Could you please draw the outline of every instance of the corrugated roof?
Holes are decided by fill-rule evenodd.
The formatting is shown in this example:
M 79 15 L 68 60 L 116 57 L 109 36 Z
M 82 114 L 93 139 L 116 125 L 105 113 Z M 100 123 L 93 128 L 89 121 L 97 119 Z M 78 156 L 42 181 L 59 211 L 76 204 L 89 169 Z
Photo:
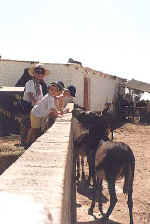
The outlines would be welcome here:
M 146 83 L 132 79 L 133 80 L 128 81 L 126 84 L 127 87 L 131 89 L 142 90 L 140 91 L 149 92 L 150 94 L 150 84 L 148 83 Z

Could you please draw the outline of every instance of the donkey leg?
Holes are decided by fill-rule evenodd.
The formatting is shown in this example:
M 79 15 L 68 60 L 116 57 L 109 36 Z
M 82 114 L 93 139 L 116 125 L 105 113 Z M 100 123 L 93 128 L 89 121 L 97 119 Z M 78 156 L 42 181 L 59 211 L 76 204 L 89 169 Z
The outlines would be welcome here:
M 132 197 L 133 189 L 134 171 L 134 163 L 131 168 L 129 165 L 129 169 L 125 176 L 124 186 L 123 188 L 123 192 L 124 194 L 128 194 L 128 201 L 127 201 L 129 212 L 130 220 L 130 224 L 133 224 L 133 211 L 132 213 L 133 207 L 133 201 Z
M 96 185 L 97 181 L 96 181 L 95 166 L 95 160 L 94 155 L 91 154 L 87 156 L 88 163 L 89 167 L 89 173 L 88 182 L 90 186 L 91 177 L 93 181 L 93 186 Z
M 132 191 L 128 193 L 128 201 L 127 202 L 129 210 L 130 222 L 130 224 L 133 224 L 133 212 L 132 214 L 133 207 L 133 202 L 132 195 Z
M 108 188 L 110 196 L 110 205 L 104 217 L 106 218 L 110 218 L 109 217 L 111 214 L 118 200 L 117 199 L 115 188 L 115 179 L 109 179 L 108 182 Z
M 85 175 L 84 166 L 84 158 L 85 157 L 81 156 L 81 160 L 82 172 L 82 179 L 85 179 Z
M 92 200 L 91 205 L 88 211 L 89 216 L 90 215 L 93 215 L 93 210 L 95 206 L 96 200 L 96 194 L 97 188 L 97 184 L 95 183 L 93 187 L 92 196 Z
M 90 159 L 87 157 L 88 167 L 89 165 L 89 170 L 88 181 L 88 185 L 90 185 L 91 178 L 92 176 L 92 172 L 91 174 L 92 171 Z
M 133 176 L 132 174 L 130 181 L 129 179 L 129 184 L 128 197 L 128 201 L 127 201 L 129 212 L 130 220 L 130 224 L 133 224 L 133 211 L 132 213 L 133 207 L 133 201 L 132 197 L 133 189 L 133 184 L 134 174 L 134 170 L 133 172 Z
M 80 178 L 80 158 L 78 153 L 76 155 L 76 159 L 77 171 L 77 175 L 76 178 L 78 182 Z
M 99 210 L 102 215 L 103 216 L 104 216 L 102 202 L 102 192 L 103 188 L 102 185 L 102 179 L 97 178 L 99 179 L 97 181 L 99 188 L 98 187 L 99 192 L 98 205 Z

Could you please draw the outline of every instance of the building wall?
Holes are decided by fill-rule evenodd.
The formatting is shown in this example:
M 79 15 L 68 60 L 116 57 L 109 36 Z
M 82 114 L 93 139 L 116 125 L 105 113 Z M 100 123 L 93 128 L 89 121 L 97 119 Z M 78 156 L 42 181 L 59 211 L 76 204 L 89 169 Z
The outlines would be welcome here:
M 15 85 L 18 80 L 22 75 L 24 71 L 25 68 L 30 67 L 31 67 L 32 63 L 33 62 L 26 62 L 10 60 L 0 60 L 0 86 L 15 86 Z
M 56 81 L 60 80 L 63 81 L 66 86 L 70 85 L 71 84 L 75 85 L 77 89 L 77 95 L 76 100 L 81 106 L 83 103 L 83 98 L 82 100 L 83 92 L 83 76 L 81 72 L 75 69 L 78 68 L 78 64 L 77 66 L 69 64 L 65 65 L 66 64 L 56 64 L 44 63 L 44 67 L 50 70 L 50 74 L 45 80 L 46 82 L 51 81 Z M 0 86 L 6 86 L 10 87 L 11 86 L 15 86 L 16 83 L 23 74 L 24 73 L 24 69 L 33 66 L 33 62 L 27 62 L 8 60 L 1 60 L 0 63 Z
M 59 80 L 64 82 L 65 86 L 72 84 L 76 86 L 77 90 L 76 101 L 79 105 L 84 106 L 84 77 L 88 77 L 88 95 L 87 99 L 89 99 L 88 108 L 92 110 L 103 110 L 104 106 L 107 101 L 112 102 L 115 94 L 116 89 L 119 79 L 107 74 L 100 72 L 98 72 L 92 69 L 83 67 L 77 64 L 60 64 L 44 63 L 44 67 L 50 70 L 50 75 L 45 79 L 46 83 L 49 81 L 57 81 Z M 33 66 L 33 62 L 27 62 L 8 60 L 0 60 L 0 86 L 15 86 L 15 85 L 19 78 L 23 75 L 24 69 Z
M 46 78 L 45 79 L 46 82 L 51 81 L 63 81 L 66 87 L 72 84 L 76 86 L 77 90 L 76 100 L 75 100 L 77 104 L 83 105 L 83 97 L 84 87 L 83 89 L 84 81 L 84 76 L 82 72 L 82 71 L 79 70 L 79 65 L 69 64 L 44 64 L 45 67 L 50 70 L 50 75 Z
M 101 77 L 92 77 L 91 82 L 91 91 L 90 96 L 92 100 L 91 99 L 90 109 L 93 110 L 95 109 L 98 110 L 102 111 L 104 108 L 105 103 L 108 102 L 112 103 L 114 99 L 114 97 L 116 93 L 116 89 L 118 84 L 117 80 L 110 79 Z

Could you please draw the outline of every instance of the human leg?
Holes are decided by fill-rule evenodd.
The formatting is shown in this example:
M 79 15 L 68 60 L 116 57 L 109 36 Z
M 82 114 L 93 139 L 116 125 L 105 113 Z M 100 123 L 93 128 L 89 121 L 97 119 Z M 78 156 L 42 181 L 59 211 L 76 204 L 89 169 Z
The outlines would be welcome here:
M 31 111 L 30 117 L 31 123 L 31 127 L 28 132 L 25 145 L 25 148 L 28 148 L 35 140 L 39 135 L 40 134 L 41 118 L 37 117 L 32 114 L 32 113 Z

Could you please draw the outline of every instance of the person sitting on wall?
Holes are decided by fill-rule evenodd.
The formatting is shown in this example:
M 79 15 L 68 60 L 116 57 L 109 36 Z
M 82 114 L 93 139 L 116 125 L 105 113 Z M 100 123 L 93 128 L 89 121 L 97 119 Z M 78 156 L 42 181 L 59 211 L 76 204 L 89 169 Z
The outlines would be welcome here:
M 26 140 L 25 149 L 29 147 L 35 140 L 40 134 L 41 129 L 42 119 L 47 117 L 48 116 L 53 119 L 55 120 L 58 115 L 59 115 L 60 111 L 59 105 L 56 96 L 60 95 L 60 91 L 62 91 L 62 87 L 59 83 L 53 82 L 51 82 L 47 84 L 48 90 L 48 94 L 45 95 L 32 109 L 30 113 L 31 127 L 29 131 L 28 132 Z
M 38 64 L 33 67 L 29 69 L 28 70 L 29 75 L 32 76 L 32 79 L 26 82 L 25 87 L 23 98 L 21 104 L 24 116 L 20 123 L 20 128 L 21 142 L 21 146 L 23 146 L 25 142 L 25 137 L 26 139 L 27 132 L 30 127 L 30 118 L 29 116 L 30 112 L 34 105 L 38 104 L 41 99 L 42 99 L 43 95 L 42 87 L 40 83 L 49 73 L 49 71 L 39 64 Z

